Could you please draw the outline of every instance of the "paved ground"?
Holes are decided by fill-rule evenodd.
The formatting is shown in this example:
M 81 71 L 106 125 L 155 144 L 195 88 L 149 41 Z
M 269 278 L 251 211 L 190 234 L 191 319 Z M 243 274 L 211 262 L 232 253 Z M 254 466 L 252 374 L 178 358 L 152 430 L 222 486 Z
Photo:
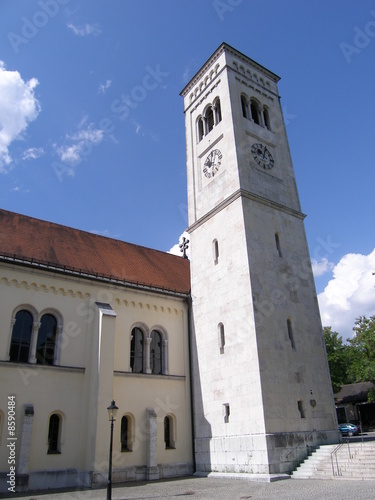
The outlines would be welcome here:
M 181 479 L 167 481 L 130 483 L 118 487 L 114 487 L 112 491 L 112 500 L 134 499 L 143 500 L 169 500 L 176 499 L 180 500 L 184 497 L 195 499 L 236 500 L 245 499 L 310 500 L 308 499 L 327 500 L 335 499 L 344 500 L 375 499 L 375 479 L 370 481 L 334 480 L 305 480 L 289 479 L 270 483 L 256 482 L 232 479 L 204 478 L 189 477 Z M 21 497 L 28 500 L 106 500 L 106 489 L 69 492 L 53 493 L 46 493 L 39 495 L 28 494 Z M 20 497 L 16 493 L 11 498 Z
M 238 479 L 230 479 L 190 477 L 171 480 L 162 480 L 154 482 L 141 482 L 127 483 L 120 486 L 114 485 L 112 495 L 112 500 L 171 500 L 175 499 L 181 500 L 185 497 L 190 497 L 197 500 L 243 500 L 247 499 L 290 500 L 375 500 L 375 479 L 363 481 L 342 479 L 329 480 L 297 479 L 287 479 L 270 483 L 249 481 Z M 106 500 L 106 489 L 97 489 L 95 490 L 71 491 L 15 494 L 4 495 L 0 493 L 0 498 L 21 498 L 25 500 Z M 362 436 L 349 438 L 350 441 L 375 440 L 375 432 Z

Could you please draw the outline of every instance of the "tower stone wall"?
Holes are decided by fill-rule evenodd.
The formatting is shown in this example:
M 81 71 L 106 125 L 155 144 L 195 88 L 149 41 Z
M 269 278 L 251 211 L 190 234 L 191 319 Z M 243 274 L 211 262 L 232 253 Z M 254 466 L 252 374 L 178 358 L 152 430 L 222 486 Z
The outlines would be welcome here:
M 338 441 L 337 424 L 316 294 L 301 210 L 277 87 L 279 77 L 227 45 L 223 43 L 181 93 L 184 98 L 187 147 L 187 164 L 193 319 L 193 372 L 196 463 L 198 471 L 240 472 L 270 474 L 289 472 L 306 451 L 306 443 L 313 445 Z

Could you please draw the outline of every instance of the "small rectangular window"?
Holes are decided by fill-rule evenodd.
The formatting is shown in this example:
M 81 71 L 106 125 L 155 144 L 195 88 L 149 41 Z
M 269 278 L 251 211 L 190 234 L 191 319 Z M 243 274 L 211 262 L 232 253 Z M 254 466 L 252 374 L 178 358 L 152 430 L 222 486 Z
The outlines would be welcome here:
M 292 349 L 295 350 L 295 344 L 294 339 L 292 326 L 290 318 L 289 320 L 288 318 L 287 323 L 288 334 Z
M 213 260 L 215 265 L 219 264 L 218 263 L 219 255 L 219 247 L 217 239 L 214 239 L 212 243 L 213 255 Z
M 297 403 L 298 405 L 298 409 L 300 413 L 301 418 L 305 418 L 305 414 L 303 406 L 303 403 L 300 399 Z
M 228 403 L 227 403 L 223 405 L 224 417 L 224 421 L 225 423 L 229 423 L 230 409 L 230 407 Z
M 225 333 L 224 326 L 221 322 L 218 326 L 219 340 L 220 353 L 222 354 L 224 353 L 225 341 Z
M 281 251 L 279 235 L 276 232 L 275 237 L 276 248 L 278 252 L 280 258 L 282 257 L 282 253 Z

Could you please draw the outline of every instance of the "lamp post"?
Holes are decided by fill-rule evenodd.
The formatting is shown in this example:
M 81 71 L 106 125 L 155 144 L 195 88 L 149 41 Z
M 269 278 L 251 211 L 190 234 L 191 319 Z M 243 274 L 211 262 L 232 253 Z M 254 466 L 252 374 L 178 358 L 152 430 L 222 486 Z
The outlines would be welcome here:
M 112 496 L 111 497 L 112 487 L 112 459 L 113 437 L 113 433 L 115 417 L 117 413 L 118 408 L 116 405 L 114 400 L 112 400 L 111 405 L 107 408 L 108 412 L 109 420 L 111 422 L 110 429 L 110 440 L 109 463 L 108 477 L 107 486 L 107 500 L 111 500 Z

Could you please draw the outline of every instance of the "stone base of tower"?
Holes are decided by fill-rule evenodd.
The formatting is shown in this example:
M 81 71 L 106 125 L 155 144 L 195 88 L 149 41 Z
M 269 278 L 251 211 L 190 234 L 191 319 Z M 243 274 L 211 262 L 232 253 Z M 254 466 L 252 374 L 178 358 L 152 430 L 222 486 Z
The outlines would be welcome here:
M 339 442 L 338 430 L 314 431 L 307 432 L 298 432 L 233 436 L 226 436 L 210 438 L 195 438 L 196 475 L 228 476 L 246 479 L 269 481 L 286 478 L 309 453 L 321 445 L 331 444 Z
M 290 474 L 263 474 L 233 473 L 229 473 L 213 472 L 203 473 L 197 472 L 193 475 L 197 477 L 202 477 L 224 479 L 232 479 L 249 481 L 256 482 L 265 482 L 269 483 L 286 479 L 290 479 Z

